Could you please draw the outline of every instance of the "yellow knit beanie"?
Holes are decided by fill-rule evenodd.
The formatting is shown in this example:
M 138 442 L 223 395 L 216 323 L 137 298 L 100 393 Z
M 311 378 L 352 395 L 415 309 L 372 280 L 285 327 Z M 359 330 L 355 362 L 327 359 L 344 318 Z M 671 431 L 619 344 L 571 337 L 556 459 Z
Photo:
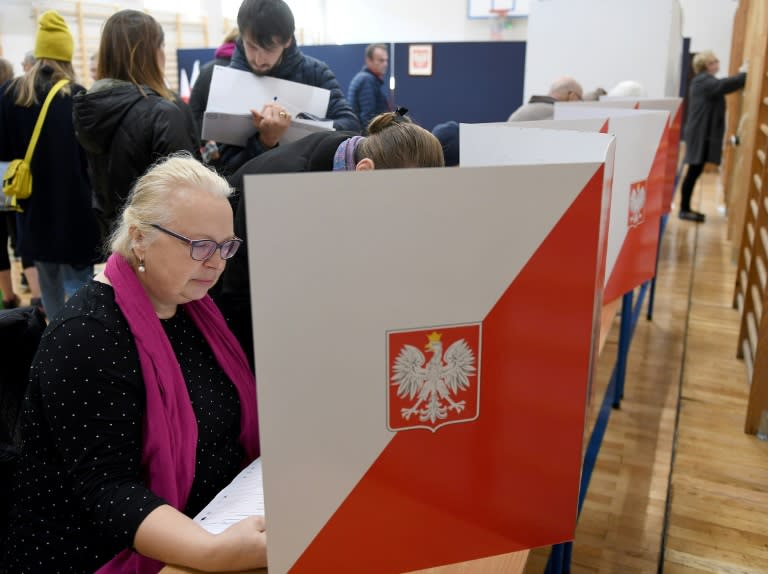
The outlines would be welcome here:
M 36 59 L 49 59 L 67 62 L 71 62 L 74 48 L 72 36 L 66 23 L 62 17 L 58 12 L 51 10 L 43 13 L 40 17 L 38 22 L 39 26 L 36 37 L 34 55 Z

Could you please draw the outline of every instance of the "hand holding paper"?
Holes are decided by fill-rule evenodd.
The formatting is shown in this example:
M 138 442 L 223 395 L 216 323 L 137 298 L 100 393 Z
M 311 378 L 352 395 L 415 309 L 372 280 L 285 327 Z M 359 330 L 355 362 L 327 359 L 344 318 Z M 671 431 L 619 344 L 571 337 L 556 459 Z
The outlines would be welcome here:
M 289 143 L 316 131 L 333 131 L 333 120 L 314 121 L 307 119 L 294 119 L 301 111 L 323 119 L 327 110 L 330 94 L 329 90 L 271 77 L 259 77 L 248 72 L 216 66 L 213 73 L 207 108 L 204 117 L 202 129 L 203 139 L 212 139 L 221 143 L 245 146 L 249 138 L 258 130 L 260 143 L 267 148 L 274 147 L 278 142 Z
M 272 148 L 279 142 L 286 130 L 290 127 L 292 118 L 290 114 L 281 106 L 277 104 L 265 104 L 260 113 L 252 108 L 251 113 L 254 127 L 259 131 L 259 139 L 261 144 L 267 148 Z

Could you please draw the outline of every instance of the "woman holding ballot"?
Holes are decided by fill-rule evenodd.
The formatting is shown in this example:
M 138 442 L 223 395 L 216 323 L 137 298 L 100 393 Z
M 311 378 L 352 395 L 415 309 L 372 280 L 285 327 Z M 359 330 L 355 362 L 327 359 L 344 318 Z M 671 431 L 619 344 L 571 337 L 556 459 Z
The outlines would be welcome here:
M 23 448 L 17 464 L 3 567 L 13 573 L 91 572 L 118 574 L 158 572 L 165 562 L 207 571 L 246 570 L 266 565 L 266 536 L 262 517 L 249 517 L 215 536 L 191 520 L 246 464 L 259 456 L 255 381 L 242 350 L 208 293 L 242 243 L 234 234 L 228 182 L 189 156 L 174 156 L 153 166 L 135 185 L 110 240 L 111 252 L 105 270 L 69 300 L 62 315 L 47 327 L 31 370 L 30 385 L 21 418 Z
M 242 190 L 244 176 L 254 174 L 307 172 L 318 171 L 366 171 L 371 170 L 422 167 L 443 167 L 445 163 L 442 145 L 434 135 L 411 121 L 403 107 L 393 112 L 387 112 L 375 117 L 368 126 L 368 137 L 362 137 L 350 132 L 317 132 L 291 144 L 275 148 L 249 161 L 230 179 L 235 189 Z M 228 268 L 223 278 L 222 291 L 215 298 L 252 364 L 253 352 L 250 295 L 250 283 L 245 243 Z M 241 237 L 246 237 L 245 208 L 244 199 L 238 203 L 235 218 L 236 233 Z
M 78 139 L 88 155 L 97 214 L 104 236 L 108 233 L 136 179 L 157 159 L 177 151 L 196 152 L 198 140 L 195 124 L 190 108 L 167 88 L 164 79 L 165 58 L 163 29 L 151 15 L 135 10 L 122 10 L 112 15 L 104 24 L 98 56 L 97 80 L 88 92 L 75 97 L 74 116 Z

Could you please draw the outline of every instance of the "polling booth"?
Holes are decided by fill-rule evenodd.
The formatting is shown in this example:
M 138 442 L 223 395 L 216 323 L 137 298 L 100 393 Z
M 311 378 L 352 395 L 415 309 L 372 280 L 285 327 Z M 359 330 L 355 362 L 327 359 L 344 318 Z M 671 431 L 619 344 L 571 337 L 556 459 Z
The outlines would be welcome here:
M 655 276 L 667 164 L 667 151 L 664 133 L 668 124 L 669 112 L 657 110 L 642 110 L 562 105 L 555 104 L 555 120 L 593 120 L 593 128 L 616 136 L 616 154 L 606 262 L 606 278 L 604 298 L 606 302 L 617 299 Z
M 623 108 L 645 110 L 663 110 L 669 113 L 668 123 L 664 131 L 663 138 L 659 153 L 663 154 L 666 158 L 665 166 L 664 193 L 662 199 L 662 215 L 670 212 L 674 193 L 679 159 L 679 152 L 682 120 L 683 116 L 682 97 L 657 98 L 642 98 L 634 97 L 622 98 L 602 96 L 599 102 L 583 102 L 563 103 L 562 105 L 578 105 L 594 107 Z
M 654 276 L 657 251 L 664 177 L 666 173 L 666 148 L 663 138 L 669 113 L 660 111 L 641 111 L 581 106 L 561 106 L 556 104 L 555 120 L 477 125 L 465 124 L 460 125 L 460 162 L 461 166 L 482 165 L 515 165 L 521 163 L 544 162 L 549 155 L 548 141 L 540 136 L 540 128 L 610 133 L 616 137 L 615 161 L 611 183 L 610 218 L 607 242 L 604 302 L 613 301 Z M 570 146 L 570 153 L 577 159 L 582 151 L 576 146 Z M 573 137 L 560 134 L 559 139 Z
M 484 167 L 246 176 L 245 181 L 253 321 L 270 573 L 398 573 L 489 557 L 572 539 L 575 527 L 587 387 L 597 334 L 596 319 L 603 282 L 607 193 L 604 174 L 613 154 L 613 137 L 597 133 L 574 133 L 581 154 L 568 160 L 564 148 L 551 147 L 549 164 Z

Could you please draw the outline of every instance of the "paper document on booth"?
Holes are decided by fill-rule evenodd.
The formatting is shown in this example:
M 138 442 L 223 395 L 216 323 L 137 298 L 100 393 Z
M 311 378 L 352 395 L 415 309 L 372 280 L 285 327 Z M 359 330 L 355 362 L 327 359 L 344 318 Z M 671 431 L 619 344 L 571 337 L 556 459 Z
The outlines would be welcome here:
M 262 469 L 261 458 L 257 458 L 243 470 L 237 476 L 228 486 L 221 490 L 217 496 L 193 519 L 204 528 L 214 534 L 220 533 L 230 526 L 250 516 L 264 516 L 264 503 Z

